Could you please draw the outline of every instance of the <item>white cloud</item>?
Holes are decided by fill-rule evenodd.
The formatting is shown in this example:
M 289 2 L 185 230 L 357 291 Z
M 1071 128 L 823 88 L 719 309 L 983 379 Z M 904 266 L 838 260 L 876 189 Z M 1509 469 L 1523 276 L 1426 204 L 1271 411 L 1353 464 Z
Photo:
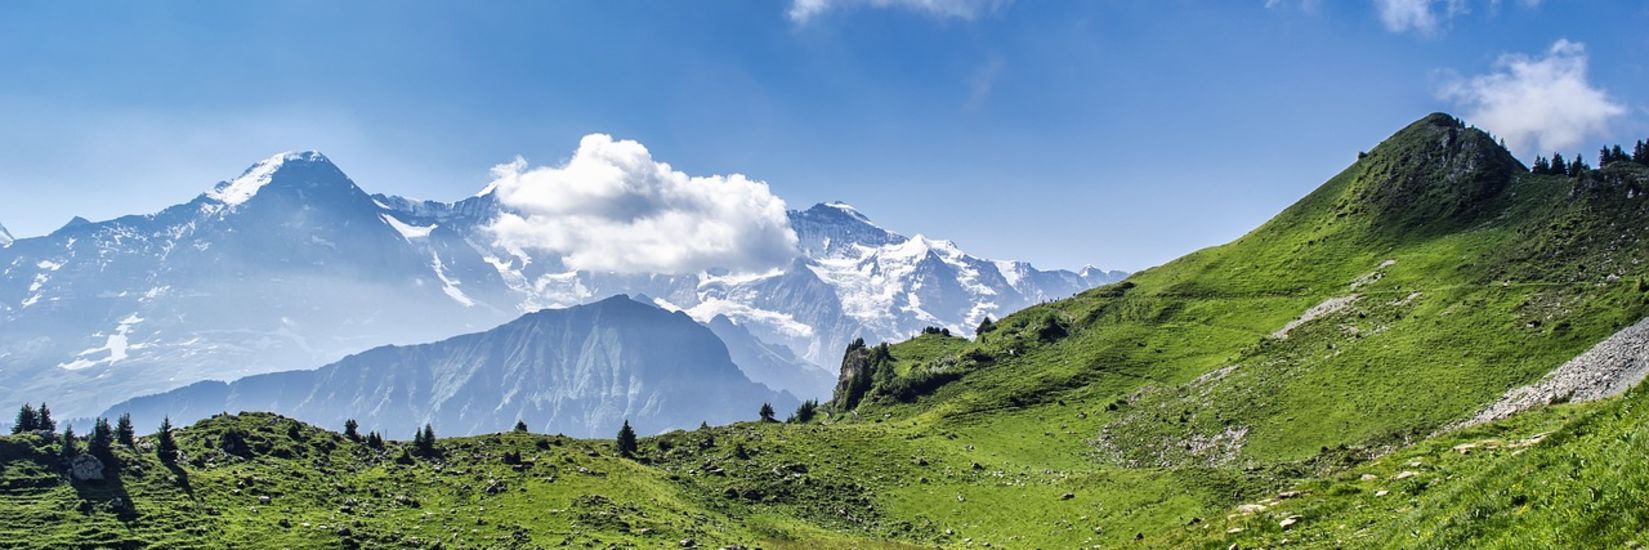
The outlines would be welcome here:
M 948 18 L 971 19 L 983 13 L 996 10 L 1012 0 L 792 0 L 788 15 L 791 20 L 798 23 L 805 23 L 815 17 L 831 10 L 855 6 L 868 6 L 876 8 L 901 8 L 926 13 L 934 16 Z
M 1497 60 L 1491 73 L 1470 78 L 1453 78 L 1440 89 L 1440 96 L 1468 109 L 1465 119 L 1503 138 L 1514 152 L 1525 155 L 1569 149 L 1580 145 L 1587 136 L 1604 132 L 1612 119 L 1626 114 L 1626 108 L 1587 80 L 1587 56 L 1583 44 L 1559 39 L 1543 56 L 1537 57 L 1521 54 L 1506 54 Z
M 1374 4 L 1385 27 L 1392 32 L 1403 32 L 1412 30 L 1425 34 L 1431 34 L 1437 32 L 1445 21 L 1468 11 L 1464 0 L 1374 0 Z
M 769 191 L 767 184 L 738 175 L 694 177 L 653 160 L 646 147 L 636 142 L 594 133 L 584 137 L 571 159 L 561 166 L 528 168 L 524 159 L 494 168 L 493 187 L 500 201 L 518 212 L 502 216 L 490 227 L 502 246 L 559 253 L 567 267 L 578 270 L 689 274 L 712 268 L 743 270 L 763 269 L 786 262 L 795 254 L 797 239 L 788 224 L 785 203 Z

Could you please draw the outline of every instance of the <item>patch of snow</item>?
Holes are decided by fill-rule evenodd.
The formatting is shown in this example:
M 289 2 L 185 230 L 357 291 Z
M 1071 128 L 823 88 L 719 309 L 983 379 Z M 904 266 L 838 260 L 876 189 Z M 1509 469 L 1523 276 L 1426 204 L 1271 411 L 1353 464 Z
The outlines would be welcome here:
M 128 350 L 141 349 L 143 344 L 129 345 L 129 337 L 132 327 L 144 321 L 140 315 L 133 313 L 119 321 L 115 330 L 111 334 L 107 335 L 103 346 L 82 351 L 73 360 L 57 365 L 66 370 L 77 370 L 105 364 L 111 365 L 124 360 L 128 357 Z M 103 358 L 92 358 L 97 354 L 107 352 Z
M 696 321 L 707 323 L 719 314 L 735 320 L 762 324 L 773 327 L 787 335 L 802 338 L 811 338 L 814 333 L 813 327 L 798 321 L 790 314 L 760 309 L 749 305 L 717 298 L 710 298 L 692 307 L 679 310 L 685 312 Z
M 236 206 L 242 204 L 254 196 L 264 186 L 270 183 L 272 175 L 287 162 L 311 160 L 325 160 L 325 157 L 316 152 L 307 151 L 305 152 L 284 152 L 268 158 L 253 165 L 237 178 L 217 185 L 205 193 L 206 197 L 217 201 L 227 206 Z
M 458 287 L 461 282 L 449 276 L 446 271 L 445 267 L 438 255 L 432 252 L 432 268 L 436 276 L 443 284 L 443 292 L 455 301 L 466 307 L 473 307 L 476 303 L 461 291 Z
M 382 219 L 406 240 L 412 240 L 426 238 L 437 226 L 432 224 L 428 226 L 416 226 L 408 224 L 389 214 L 379 214 Z

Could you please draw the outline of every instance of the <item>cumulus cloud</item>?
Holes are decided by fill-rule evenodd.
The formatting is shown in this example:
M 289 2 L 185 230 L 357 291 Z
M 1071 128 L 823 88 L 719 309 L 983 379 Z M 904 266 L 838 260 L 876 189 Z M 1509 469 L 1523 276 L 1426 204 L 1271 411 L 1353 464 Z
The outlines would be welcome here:
M 502 215 L 490 228 L 501 246 L 558 253 L 567 267 L 578 270 L 681 274 L 716 268 L 743 270 L 763 269 L 786 262 L 795 254 L 797 239 L 788 224 L 785 203 L 770 192 L 767 184 L 738 175 L 690 176 L 654 159 L 641 143 L 593 133 L 583 138 L 571 159 L 561 166 L 529 168 L 523 159 L 494 168 L 492 188 L 501 202 L 516 212 Z
M 805 23 L 817 16 L 834 9 L 858 6 L 867 6 L 877 8 L 898 8 L 911 10 L 945 18 L 971 19 L 981 14 L 1000 8 L 1012 0 L 792 0 L 788 15 L 791 20 L 798 23 Z
M 1559 39 L 1540 57 L 1512 53 L 1501 56 L 1490 73 L 1469 78 L 1453 77 L 1441 87 L 1439 95 L 1467 109 L 1466 119 L 1502 137 L 1513 151 L 1522 154 L 1563 150 L 1579 146 L 1587 136 L 1604 132 L 1611 120 L 1628 113 L 1626 107 L 1612 99 L 1605 90 L 1590 83 L 1587 78 L 1588 58 L 1583 44 Z
M 1393 32 L 1417 31 L 1424 34 L 1431 34 L 1437 32 L 1445 21 L 1466 12 L 1467 8 L 1464 0 L 1374 0 L 1374 4 L 1382 22 L 1387 29 Z

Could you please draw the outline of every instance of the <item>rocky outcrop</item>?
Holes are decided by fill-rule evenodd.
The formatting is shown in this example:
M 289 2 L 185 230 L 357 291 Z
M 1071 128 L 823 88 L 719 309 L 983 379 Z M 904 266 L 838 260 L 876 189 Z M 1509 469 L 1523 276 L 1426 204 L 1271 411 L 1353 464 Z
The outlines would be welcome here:
M 1510 390 L 1499 400 L 1483 409 L 1469 419 L 1451 426 L 1450 430 L 1472 426 L 1508 417 L 1519 412 L 1555 403 L 1593 401 L 1621 394 L 1642 381 L 1649 372 L 1649 318 L 1645 318 L 1600 342 L 1590 349 L 1552 371 L 1536 383 Z
M 94 456 L 87 454 L 81 454 L 74 457 L 70 463 L 69 473 L 74 481 L 104 481 L 104 465 L 102 461 Z
M 891 369 L 891 357 L 888 346 L 884 344 L 868 348 L 860 338 L 851 344 L 844 355 L 840 372 L 832 403 L 833 410 L 840 412 L 852 411 L 875 386 L 879 374 L 884 374 L 891 379 L 891 370 L 879 372 L 883 369 Z

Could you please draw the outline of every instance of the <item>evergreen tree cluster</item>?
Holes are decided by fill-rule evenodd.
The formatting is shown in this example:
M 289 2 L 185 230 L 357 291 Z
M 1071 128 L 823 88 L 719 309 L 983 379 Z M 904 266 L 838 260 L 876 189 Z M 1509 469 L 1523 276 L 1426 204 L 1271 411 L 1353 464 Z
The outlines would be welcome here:
M 1576 155 L 1572 160 L 1566 161 L 1561 153 L 1554 153 L 1551 158 L 1537 156 L 1531 168 L 1531 173 L 1539 175 L 1553 175 L 1575 177 L 1591 169 L 1581 155 Z M 1631 152 L 1626 151 L 1620 144 L 1602 147 L 1599 152 L 1599 166 L 1603 167 L 1619 162 L 1630 162 L 1649 166 L 1649 140 L 1639 140 L 1634 145 Z
M 13 434 L 41 431 L 50 432 L 56 432 L 56 424 L 47 405 L 43 402 L 37 409 L 30 404 L 25 403 L 20 409 L 11 430 Z
M 922 331 L 922 335 L 940 335 L 948 337 L 952 335 L 948 328 L 944 328 L 933 326 L 927 326 Z
M 1539 175 L 1551 175 L 1575 177 L 1591 169 L 1581 155 L 1576 155 L 1572 161 L 1566 161 L 1560 153 L 1554 153 L 1550 161 L 1544 157 L 1537 157 L 1531 168 L 1531 173 Z
M 413 444 L 415 453 L 419 456 L 428 458 L 438 456 L 438 451 L 436 446 L 437 438 L 432 426 L 427 424 L 415 434 Z
M 818 406 L 817 400 L 810 399 L 801 403 L 793 414 L 787 421 L 791 423 L 808 423 L 816 417 Z

